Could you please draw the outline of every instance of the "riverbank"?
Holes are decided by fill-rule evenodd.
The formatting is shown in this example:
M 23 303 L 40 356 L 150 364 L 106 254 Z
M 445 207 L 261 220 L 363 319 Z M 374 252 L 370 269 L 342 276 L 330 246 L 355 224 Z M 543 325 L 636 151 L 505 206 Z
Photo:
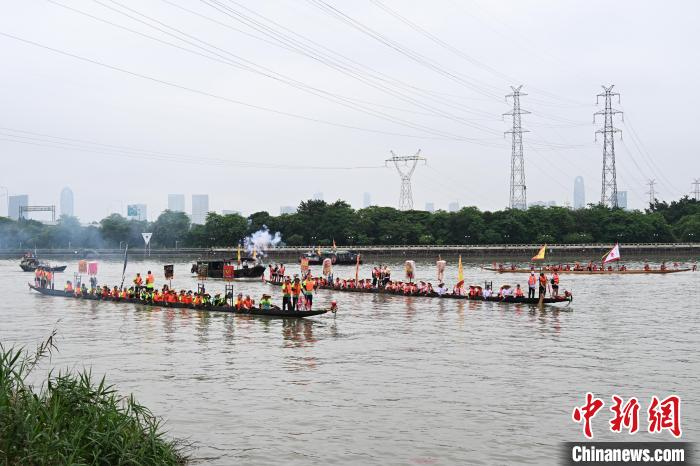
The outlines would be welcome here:
M 431 259 L 439 255 L 446 259 L 455 258 L 460 254 L 466 259 L 470 258 L 488 262 L 492 259 L 516 261 L 527 261 L 541 248 L 540 244 L 485 244 L 481 245 L 339 245 L 337 249 L 351 249 L 363 255 L 363 261 L 368 262 L 391 258 Z M 620 245 L 623 258 L 643 259 L 652 258 L 663 260 L 696 260 L 700 255 L 700 243 L 633 243 Z M 162 248 L 157 249 L 129 248 L 129 256 L 135 259 L 148 256 L 165 260 L 169 258 L 191 259 L 202 258 L 228 258 L 236 255 L 235 247 L 227 248 Z M 561 244 L 549 245 L 547 251 L 548 260 L 554 261 L 594 259 L 609 251 L 611 245 L 606 243 L 592 243 L 588 244 Z M 36 249 L 38 257 L 49 259 L 117 259 L 123 257 L 124 249 L 102 249 L 86 250 L 64 249 Z M 296 261 L 302 253 L 316 250 L 316 246 L 275 247 L 265 252 L 271 261 Z M 23 249 L 0 249 L 0 258 L 9 259 L 20 258 L 27 251 Z
M 95 382 L 89 370 L 48 373 L 38 392 L 27 380 L 42 359 L 51 356 L 55 332 L 39 346 L 34 354 L 13 347 L 5 348 L 0 342 L 0 463 L 5 464 L 120 464 L 171 465 L 184 464 L 187 459 L 180 441 L 165 439 L 161 421 L 131 396 L 121 397 L 112 386 L 105 383 L 105 378 Z

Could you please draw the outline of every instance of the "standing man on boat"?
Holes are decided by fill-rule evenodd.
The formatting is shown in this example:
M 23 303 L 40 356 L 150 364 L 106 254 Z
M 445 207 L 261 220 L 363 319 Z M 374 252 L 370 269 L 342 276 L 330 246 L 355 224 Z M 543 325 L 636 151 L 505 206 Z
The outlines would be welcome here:
M 295 276 L 294 282 L 291 286 L 291 297 L 292 309 L 296 310 L 298 305 L 300 295 L 302 291 L 302 286 L 299 278 Z
M 531 298 L 535 299 L 535 289 L 537 281 L 537 279 L 534 271 L 531 271 L 530 275 L 528 278 L 528 299 Z
M 138 296 L 141 289 L 142 288 L 143 280 L 139 272 L 138 274 L 137 272 L 136 276 L 133 281 L 136 296 Z
M 147 274 L 146 281 L 146 286 L 148 293 L 152 293 L 154 289 L 154 277 L 151 271 L 149 269 Z
M 282 285 L 282 295 L 283 293 L 282 308 L 283 310 L 287 309 L 292 310 L 291 303 L 291 299 L 292 287 L 291 280 L 287 277 L 284 281 Z
M 555 271 L 552 275 L 551 282 L 552 294 L 555 298 L 559 296 L 558 292 L 559 288 L 559 276 L 557 272 Z
M 546 296 L 547 284 L 547 278 L 543 271 L 542 273 L 541 271 L 539 278 L 539 293 L 538 297 L 541 297 Z

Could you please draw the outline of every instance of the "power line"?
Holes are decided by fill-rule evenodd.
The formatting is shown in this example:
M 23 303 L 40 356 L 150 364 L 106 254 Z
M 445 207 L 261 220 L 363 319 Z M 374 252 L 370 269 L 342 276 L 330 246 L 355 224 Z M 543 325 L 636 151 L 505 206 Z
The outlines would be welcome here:
M 469 138 L 455 137 L 440 137 L 419 135 L 386 131 L 335 122 L 318 118 L 272 108 L 246 102 L 186 86 L 122 68 L 100 61 L 75 54 L 0 31 L 0 35 L 17 41 L 92 64 L 128 75 L 170 87 L 222 101 L 262 111 L 306 121 L 337 127 L 378 134 L 425 139 L 449 139 L 466 142 Z
M 601 193 L 601 204 L 605 206 L 616 208 L 618 204 L 616 172 L 615 161 L 614 138 L 614 134 L 621 131 L 613 126 L 613 116 L 622 112 L 612 108 L 612 96 L 617 96 L 619 102 L 619 93 L 612 92 L 614 85 L 608 87 L 602 86 L 605 93 L 598 94 L 596 101 L 598 104 L 600 96 L 605 98 L 604 110 L 594 113 L 594 124 L 596 115 L 604 115 L 604 127 L 596 131 L 596 136 L 600 133 L 604 135 L 603 154 L 602 186 Z

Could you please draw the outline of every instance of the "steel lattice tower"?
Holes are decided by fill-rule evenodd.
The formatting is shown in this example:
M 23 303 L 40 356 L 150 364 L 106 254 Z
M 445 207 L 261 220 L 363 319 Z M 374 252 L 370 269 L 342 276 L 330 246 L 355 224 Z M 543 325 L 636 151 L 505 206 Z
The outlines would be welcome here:
M 650 179 L 647 183 L 649 190 L 646 194 L 650 195 L 649 196 L 649 204 L 652 205 L 654 204 L 656 199 L 656 195 L 655 186 L 656 182 L 654 179 Z
M 413 203 L 411 183 L 411 178 L 419 161 L 426 161 L 426 159 L 420 156 L 420 149 L 414 156 L 398 156 L 391 150 L 392 157 L 386 160 L 384 164 L 388 165 L 391 161 L 394 165 L 401 178 L 401 190 L 399 200 L 399 210 L 413 210 Z
M 616 208 L 618 206 L 614 142 L 614 134 L 621 131 L 613 126 L 613 115 L 623 113 L 619 110 L 612 108 L 612 97 L 617 96 L 620 102 L 620 94 L 612 91 L 614 84 L 608 87 L 602 86 L 605 92 L 597 95 L 596 103 L 598 104 L 601 97 L 605 97 L 605 106 L 604 110 L 594 113 L 593 121 L 595 123 L 597 115 L 604 115 L 604 128 L 596 130 L 596 141 L 599 133 L 604 135 L 603 154 L 602 186 L 601 193 L 601 204 L 606 206 Z
M 510 199 L 509 208 L 527 210 L 526 188 L 524 169 L 524 163 L 522 137 L 522 133 L 528 131 L 522 129 L 521 122 L 521 115 L 531 113 L 527 111 L 520 108 L 520 96 L 525 96 L 526 94 L 520 92 L 522 85 L 517 87 L 511 86 L 513 93 L 506 96 L 506 102 L 510 96 L 513 100 L 513 110 L 504 114 L 512 117 L 512 130 L 504 132 L 512 135 L 511 173 L 510 182 Z

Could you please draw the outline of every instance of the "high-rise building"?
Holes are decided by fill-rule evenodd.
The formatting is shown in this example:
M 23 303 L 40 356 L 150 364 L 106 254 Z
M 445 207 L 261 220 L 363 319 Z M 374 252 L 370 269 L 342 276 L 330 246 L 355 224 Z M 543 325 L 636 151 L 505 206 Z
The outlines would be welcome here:
M 242 213 L 240 211 L 224 209 L 223 211 L 222 209 L 222 215 L 226 216 L 227 215 L 242 215 Z
M 573 209 L 580 209 L 586 207 L 585 196 L 585 191 L 584 180 L 582 176 L 577 176 L 574 181 L 573 202 Z
M 536 206 L 541 207 L 554 207 L 557 205 L 556 201 L 552 200 L 546 201 L 537 200 L 530 203 L 527 205 L 534 207 Z
M 434 204 L 433 202 L 426 202 L 425 207 L 425 211 L 432 213 L 433 213 L 435 209 Z
M 295 207 L 291 206 L 280 206 L 280 215 L 288 214 L 292 214 L 296 212 L 296 211 Z
M 146 221 L 147 219 L 147 208 L 146 204 L 131 204 L 127 206 L 127 217 L 129 220 Z
M 185 212 L 185 198 L 184 194 L 168 194 L 168 210 L 175 212 Z
M 209 198 L 207 194 L 192 194 L 192 213 L 191 220 L 193 224 L 204 224 L 206 221 L 206 217 L 209 211 Z
M 74 216 L 74 195 L 71 189 L 67 187 L 64 187 L 61 192 L 60 197 L 60 215 L 65 216 Z
M 459 211 L 459 203 L 457 202 L 450 202 L 448 205 L 448 211 L 451 212 L 455 212 Z
M 324 200 L 324 197 L 323 192 L 315 192 L 313 195 L 312 199 L 315 200 Z
M 618 189 L 617 194 L 617 206 L 622 209 L 627 209 L 627 191 L 619 191 Z
M 367 208 L 371 206 L 371 196 L 369 192 L 364 192 L 363 195 L 363 208 Z
M 16 195 L 14 196 L 9 196 L 8 201 L 8 217 L 18 221 L 20 214 L 20 206 L 24 207 L 28 206 L 28 195 Z

